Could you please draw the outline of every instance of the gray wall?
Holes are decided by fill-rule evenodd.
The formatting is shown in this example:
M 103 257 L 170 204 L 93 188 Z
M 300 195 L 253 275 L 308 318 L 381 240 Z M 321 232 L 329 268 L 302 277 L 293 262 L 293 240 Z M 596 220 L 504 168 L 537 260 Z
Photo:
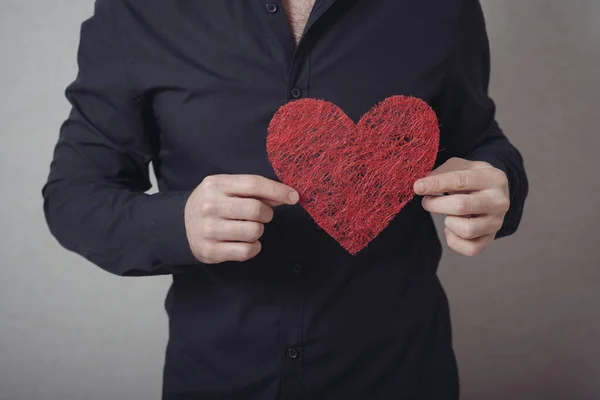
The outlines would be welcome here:
M 597 158 L 600 147 L 598 127 L 600 92 L 600 0 L 483 0 L 493 52 L 493 94 L 499 106 L 499 121 L 525 156 L 531 182 L 531 193 L 521 230 L 516 236 L 499 241 L 479 258 L 469 259 L 446 252 L 440 272 L 452 304 L 456 347 L 462 375 L 463 399 L 600 399 L 600 265 L 598 224 L 600 220 L 600 179 Z M 62 92 L 76 74 L 75 58 L 80 22 L 92 13 L 92 0 L 0 0 L 0 119 L 3 129 L 0 139 L 1 214 L 0 271 L 0 400 L 158 399 L 167 329 L 163 303 L 169 278 L 116 278 L 100 271 L 82 259 L 61 249 L 51 238 L 43 221 L 40 192 L 60 124 L 69 110 Z

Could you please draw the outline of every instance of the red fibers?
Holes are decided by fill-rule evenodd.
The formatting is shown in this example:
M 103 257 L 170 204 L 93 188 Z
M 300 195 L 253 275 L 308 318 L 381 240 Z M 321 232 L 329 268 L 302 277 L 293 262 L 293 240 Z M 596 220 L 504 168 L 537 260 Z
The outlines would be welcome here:
M 383 230 L 393 218 L 414 196 L 413 185 L 416 180 L 427 175 L 434 165 L 439 145 L 439 127 L 436 115 L 426 102 L 417 98 L 394 95 L 375 106 L 356 125 L 336 104 L 314 99 L 304 99 L 291 102 L 278 109 L 268 127 L 267 150 L 270 161 L 279 179 L 299 192 L 301 204 L 317 223 L 321 227 L 353 255 L 359 252 Z

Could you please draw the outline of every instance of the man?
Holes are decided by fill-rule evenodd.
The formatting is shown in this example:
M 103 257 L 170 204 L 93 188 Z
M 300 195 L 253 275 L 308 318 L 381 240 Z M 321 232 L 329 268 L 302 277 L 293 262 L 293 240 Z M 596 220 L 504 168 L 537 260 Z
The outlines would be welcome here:
M 59 242 L 111 273 L 126 276 L 172 274 L 173 283 L 166 300 L 170 335 L 164 372 L 163 399 L 457 399 L 458 384 L 447 301 L 436 275 L 441 249 L 430 213 L 445 214 L 447 246 L 464 255 L 476 255 L 498 238 L 516 231 L 528 187 L 521 157 L 496 124 L 494 102 L 488 97 L 489 53 L 483 17 L 478 0 L 341 0 L 199 1 L 97 0 L 94 16 L 82 25 L 78 79 L 66 90 L 73 110 L 61 130 L 44 196 L 48 224 Z M 416 196 L 369 246 L 353 257 L 321 230 L 298 204 L 298 192 L 277 181 L 265 151 L 266 128 L 274 112 L 286 102 L 305 97 L 325 99 L 339 105 L 355 122 L 377 102 L 395 94 L 418 96 L 432 105 L 441 123 L 441 143 L 436 171 L 415 184 Z M 148 163 L 152 162 L 161 192 L 149 195 Z

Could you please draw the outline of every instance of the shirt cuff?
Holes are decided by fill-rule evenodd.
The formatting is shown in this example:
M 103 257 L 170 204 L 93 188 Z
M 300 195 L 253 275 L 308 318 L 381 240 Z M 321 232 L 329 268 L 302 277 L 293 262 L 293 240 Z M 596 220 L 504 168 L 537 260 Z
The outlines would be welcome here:
M 174 268 L 182 266 L 194 265 L 200 263 L 192 253 L 189 242 L 187 238 L 184 216 L 185 205 L 192 192 L 190 191 L 184 191 L 182 192 L 160 192 L 149 196 L 147 204 L 146 214 L 148 223 L 148 230 L 150 250 L 154 253 L 152 258 L 156 261 L 158 268 Z

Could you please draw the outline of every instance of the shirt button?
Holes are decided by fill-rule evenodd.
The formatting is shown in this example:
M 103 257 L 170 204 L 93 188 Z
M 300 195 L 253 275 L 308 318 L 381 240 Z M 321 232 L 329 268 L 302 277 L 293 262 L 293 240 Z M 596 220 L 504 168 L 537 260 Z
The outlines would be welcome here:
M 277 12 L 279 8 L 276 4 L 272 3 L 267 3 L 266 6 L 267 11 L 272 14 L 277 13 Z
M 302 95 L 302 91 L 298 88 L 293 88 L 290 93 L 292 97 L 292 98 L 297 99 L 301 97 Z
M 292 266 L 292 271 L 294 274 L 298 274 L 302 272 L 302 266 L 300 264 L 296 264 Z
M 298 359 L 300 355 L 300 351 L 294 348 L 288 348 L 287 351 L 287 357 L 291 359 Z

